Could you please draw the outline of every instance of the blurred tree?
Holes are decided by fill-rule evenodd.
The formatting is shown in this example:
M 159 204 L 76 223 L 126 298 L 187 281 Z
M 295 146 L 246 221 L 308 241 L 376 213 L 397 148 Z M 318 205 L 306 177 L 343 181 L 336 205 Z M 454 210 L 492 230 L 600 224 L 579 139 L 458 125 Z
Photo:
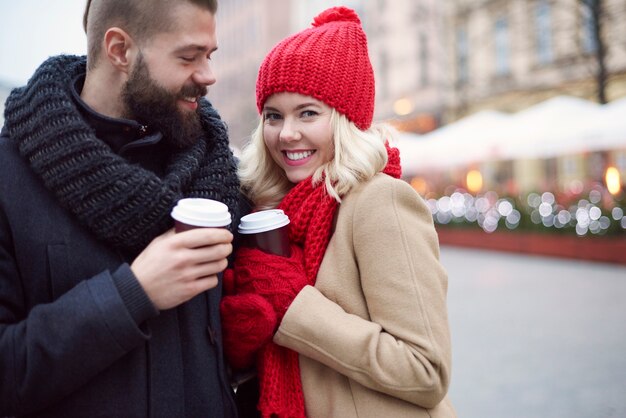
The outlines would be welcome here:
M 583 16 L 587 18 L 587 22 L 590 38 L 590 45 L 595 58 L 596 69 L 595 74 L 597 99 L 599 103 L 603 104 L 607 103 L 607 99 L 606 90 L 608 81 L 607 58 L 607 48 L 608 44 L 604 32 L 605 22 L 610 16 L 606 9 L 604 0 L 579 0 L 582 10 Z

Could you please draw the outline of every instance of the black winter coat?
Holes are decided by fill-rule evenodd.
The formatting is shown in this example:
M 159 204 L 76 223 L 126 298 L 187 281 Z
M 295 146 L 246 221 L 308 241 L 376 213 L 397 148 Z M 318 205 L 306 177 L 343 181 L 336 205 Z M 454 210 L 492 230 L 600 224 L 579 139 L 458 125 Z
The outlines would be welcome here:
M 176 309 L 157 312 L 137 282 L 123 256 L 100 241 L 77 223 L 70 213 L 62 209 L 20 155 L 15 144 L 7 138 L 0 136 L 0 415 L 51 417 L 227 417 L 235 415 L 231 390 L 226 379 L 220 343 L 219 302 L 221 287 L 200 295 Z

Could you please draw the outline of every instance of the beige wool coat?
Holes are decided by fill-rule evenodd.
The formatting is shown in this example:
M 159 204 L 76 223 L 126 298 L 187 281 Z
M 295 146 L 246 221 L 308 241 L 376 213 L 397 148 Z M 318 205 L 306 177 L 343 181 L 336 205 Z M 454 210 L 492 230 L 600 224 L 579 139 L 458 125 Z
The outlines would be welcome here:
M 413 417 L 449 418 L 457 416 L 447 396 L 450 379 L 451 352 L 446 303 L 447 276 L 439 261 L 439 246 L 430 211 L 421 197 L 405 182 L 379 173 L 374 178 L 352 190 L 343 200 L 338 210 L 335 229 L 319 270 L 315 286 L 306 286 L 289 307 L 273 341 L 298 352 L 307 418 L 394 418 Z

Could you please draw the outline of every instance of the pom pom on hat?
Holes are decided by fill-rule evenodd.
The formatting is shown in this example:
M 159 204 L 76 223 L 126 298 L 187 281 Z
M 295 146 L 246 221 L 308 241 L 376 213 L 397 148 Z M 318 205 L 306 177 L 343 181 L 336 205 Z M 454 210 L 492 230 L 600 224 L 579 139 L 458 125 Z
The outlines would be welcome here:
M 344 115 L 360 129 L 365 130 L 370 127 L 373 118 L 375 89 L 373 72 L 367 48 L 367 39 L 358 16 L 353 10 L 345 7 L 333 7 L 319 14 L 314 20 L 311 27 L 284 39 L 271 50 L 260 66 L 256 87 L 257 107 L 261 114 L 266 99 L 277 92 L 291 92 L 313 97 L 325 103 Z
M 361 22 L 358 16 L 353 10 L 346 7 L 334 7 L 324 11 L 317 16 L 314 20 L 312 24 L 313 27 L 317 27 L 323 24 L 331 22 L 342 21 L 351 21 L 356 23 L 360 25 Z

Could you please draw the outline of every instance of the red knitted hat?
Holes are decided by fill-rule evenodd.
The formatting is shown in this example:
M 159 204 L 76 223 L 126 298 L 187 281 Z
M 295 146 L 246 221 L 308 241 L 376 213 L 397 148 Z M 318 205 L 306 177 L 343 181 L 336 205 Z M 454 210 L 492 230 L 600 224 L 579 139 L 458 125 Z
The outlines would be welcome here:
M 314 97 L 342 113 L 360 129 L 364 130 L 370 127 L 373 118 L 375 89 L 374 76 L 368 53 L 366 36 L 362 28 L 358 15 L 351 9 L 344 7 L 333 7 L 323 12 L 314 19 L 311 27 L 284 39 L 271 50 L 260 66 L 256 87 L 257 105 L 260 114 L 267 98 L 277 92 L 292 92 Z

